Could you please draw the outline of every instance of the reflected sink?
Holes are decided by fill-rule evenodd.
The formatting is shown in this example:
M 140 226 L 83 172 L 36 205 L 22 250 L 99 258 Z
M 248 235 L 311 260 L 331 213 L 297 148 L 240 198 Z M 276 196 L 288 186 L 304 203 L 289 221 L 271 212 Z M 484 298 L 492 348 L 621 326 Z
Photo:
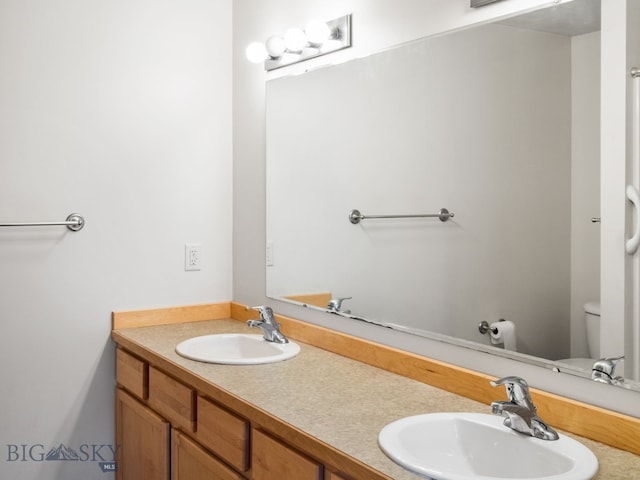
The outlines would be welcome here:
M 598 460 L 590 450 L 580 443 L 563 435 L 556 441 L 542 440 L 520 434 L 503 425 L 504 418 L 495 415 L 468 413 L 435 413 L 407 417 L 391 423 L 382 429 L 378 437 L 379 444 L 384 453 L 401 466 L 414 473 L 437 480 L 503 480 L 507 479 L 590 480 L 597 474 Z
M 242 334 L 215 334 L 196 337 L 184 341 L 176 346 L 176 351 L 179 355 L 193 360 L 210 363 L 237 365 L 264 364 L 277 362 L 292 358 L 298 354 L 301 346 L 292 342 L 281 344 L 265 341 L 262 335 Z

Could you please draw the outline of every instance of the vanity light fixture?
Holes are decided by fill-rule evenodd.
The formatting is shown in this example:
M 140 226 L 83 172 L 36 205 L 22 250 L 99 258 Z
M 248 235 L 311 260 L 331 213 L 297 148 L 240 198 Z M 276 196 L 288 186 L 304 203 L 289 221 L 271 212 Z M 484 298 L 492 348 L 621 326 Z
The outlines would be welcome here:
M 264 62 L 264 68 L 268 71 L 347 48 L 351 46 L 351 14 L 326 22 L 315 20 L 311 21 L 304 30 L 297 28 L 292 28 L 286 31 L 282 36 L 274 35 L 269 37 L 264 43 L 254 42 L 249 45 L 246 50 L 246 55 L 249 60 L 254 63 Z

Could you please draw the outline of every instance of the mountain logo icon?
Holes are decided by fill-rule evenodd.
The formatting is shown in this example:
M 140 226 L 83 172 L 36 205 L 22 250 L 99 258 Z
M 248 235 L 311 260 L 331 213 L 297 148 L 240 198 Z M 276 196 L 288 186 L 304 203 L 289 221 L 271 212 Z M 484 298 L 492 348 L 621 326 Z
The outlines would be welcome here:
M 59 446 L 51 448 L 46 455 L 45 460 L 48 461 L 79 461 L 79 457 L 76 451 L 71 448 L 67 447 L 62 442 Z

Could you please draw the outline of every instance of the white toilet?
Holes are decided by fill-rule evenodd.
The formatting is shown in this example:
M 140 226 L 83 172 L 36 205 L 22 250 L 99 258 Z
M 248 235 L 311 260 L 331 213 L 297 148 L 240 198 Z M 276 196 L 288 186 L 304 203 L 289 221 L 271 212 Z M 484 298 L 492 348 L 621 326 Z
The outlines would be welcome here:
M 589 358 L 571 358 L 558 360 L 558 362 L 586 370 L 591 370 L 594 362 L 600 358 L 600 302 L 586 302 L 584 306 L 588 350 L 589 352 Z

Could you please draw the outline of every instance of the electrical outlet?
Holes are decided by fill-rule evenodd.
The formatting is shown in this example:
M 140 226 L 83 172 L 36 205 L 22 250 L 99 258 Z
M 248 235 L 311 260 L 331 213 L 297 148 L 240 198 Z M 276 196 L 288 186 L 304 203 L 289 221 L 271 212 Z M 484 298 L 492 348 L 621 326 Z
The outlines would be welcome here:
M 185 271 L 197 271 L 201 270 L 201 244 L 185 244 Z

